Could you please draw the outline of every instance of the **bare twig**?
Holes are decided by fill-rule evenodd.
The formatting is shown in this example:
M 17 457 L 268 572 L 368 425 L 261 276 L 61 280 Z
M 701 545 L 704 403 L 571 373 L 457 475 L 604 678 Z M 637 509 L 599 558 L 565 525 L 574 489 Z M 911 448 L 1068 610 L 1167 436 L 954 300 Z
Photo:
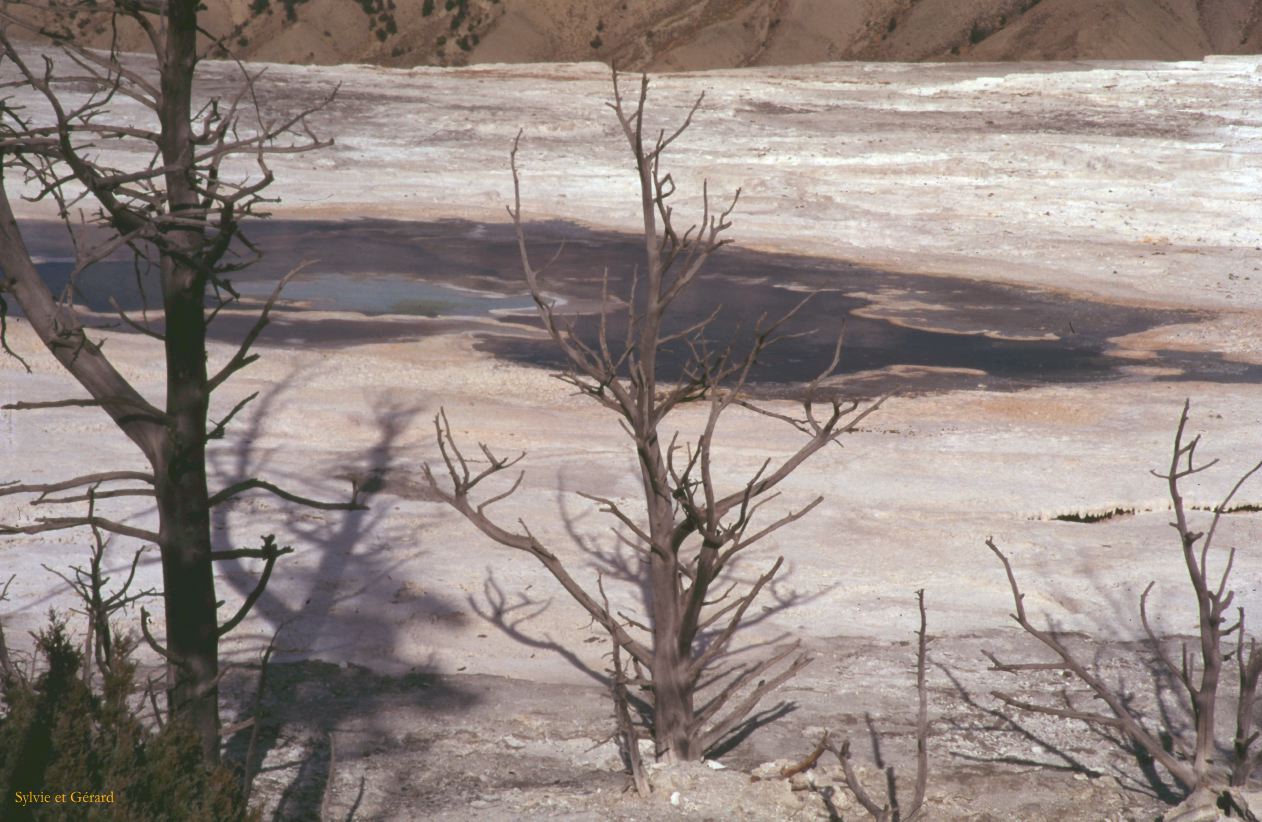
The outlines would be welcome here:
M 881 805 L 864 786 L 853 766 L 849 739 L 844 740 L 839 750 L 827 743 L 827 736 L 820 742 L 836 755 L 843 769 L 843 777 L 847 787 L 870 815 L 879 822 L 913 822 L 921 817 L 927 788 L 928 774 L 928 724 L 926 675 L 928 639 L 924 589 L 916 591 L 919 616 L 919 627 L 917 631 L 917 657 L 916 678 L 917 700 L 916 739 L 917 743 L 916 770 L 912 799 L 904 808 L 896 792 L 895 767 L 883 763 L 878 751 L 876 766 L 885 769 L 886 801 Z M 875 745 L 876 731 L 871 725 Z
M 609 684 L 613 695 L 618 733 L 625 753 L 635 789 L 640 796 L 648 796 L 651 791 L 641 758 L 638 742 L 638 736 L 632 723 L 627 692 L 627 678 L 622 662 L 622 648 L 617 638 L 611 632 L 613 675 Z M 609 602 L 604 589 L 602 577 L 598 573 L 597 582 L 604 609 L 609 612 Z
M 266 678 L 270 661 L 278 635 L 286 624 L 281 624 L 273 633 L 266 648 L 260 658 L 260 669 L 253 700 L 250 719 L 252 720 L 250 737 L 242 770 L 242 791 L 243 803 L 248 802 L 256 773 L 255 766 L 257 751 L 257 745 L 262 725 L 261 717 L 262 703 L 266 688 Z M 333 775 L 331 761 L 328 779 L 331 784 Z
M 294 552 L 290 546 L 278 547 L 273 534 L 264 535 L 262 547 L 256 552 L 248 555 L 262 557 L 265 561 L 264 567 L 255 586 L 247 596 L 238 610 L 230 619 L 218 626 L 218 636 L 223 637 L 233 630 L 249 613 L 266 588 L 276 561 L 279 557 Z M 217 558 L 224 558 L 222 554 Z
M 15 671 L 5 639 L 3 620 L 0 618 L 0 684 Z M 13 572 L 0 590 L 0 602 L 7 601 L 9 589 L 17 575 Z
M 782 767 L 778 773 L 781 778 L 788 779 L 814 768 L 821 756 L 828 748 L 829 733 L 826 729 L 822 734 L 819 742 L 813 750 L 801 761 Z

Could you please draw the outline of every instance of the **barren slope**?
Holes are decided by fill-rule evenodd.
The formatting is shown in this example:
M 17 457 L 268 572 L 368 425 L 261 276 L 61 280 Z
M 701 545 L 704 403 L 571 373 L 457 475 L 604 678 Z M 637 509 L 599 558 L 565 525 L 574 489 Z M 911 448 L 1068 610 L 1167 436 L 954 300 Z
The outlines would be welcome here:
M 613 61 L 626 68 L 698 69 L 800 64 L 840 60 L 1198 59 L 1210 53 L 1251 53 L 1262 49 L 1262 0 L 847 0 L 504 0 L 429 0 L 401 3 L 384 0 L 209 0 L 204 24 L 244 59 L 316 64 L 369 63 L 392 66 L 455 65 L 496 62 Z M 69 25 L 104 46 L 112 34 L 105 20 L 82 13 Z M 139 47 L 138 33 L 123 33 L 124 46 Z

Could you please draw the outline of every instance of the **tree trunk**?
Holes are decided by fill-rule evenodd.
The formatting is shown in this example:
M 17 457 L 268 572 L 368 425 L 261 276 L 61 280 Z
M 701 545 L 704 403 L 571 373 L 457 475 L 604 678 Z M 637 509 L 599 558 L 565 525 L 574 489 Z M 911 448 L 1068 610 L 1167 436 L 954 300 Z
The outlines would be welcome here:
M 196 268 L 189 262 L 203 260 L 205 218 L 198 216 L 199 227 L 169 230 L 163 234 L 162 273 L 166 332 L 167 398 L 170 432 L 161 465 L 154 465 L 164 577 L 171 711 L 189 723 L 198 734 L 207 763 L 219 761 L 218 680 L 218 624 L 211 554 L 210 523 L 205 465 L 207 401 L 205 287 L 208 272 Z M 173 215 L 201 206 L 197 192 L 191 102 L 195 67 L 198 0 L 169 0 L 166 9 L 167 28 L 161 77 L 161 138 L 169 207 Z
M 650 513 L 650 536 L 653 544 L 649 564 L 649 575 L 651 596 L 650 613 L 653 638 L 652 676 L 654 693 L 654 735 L 658 760 L 672 763 L 692 761 L 700 757 L 702 752 L 695 749 L 695 730 L 692 688 L 688 687 L 687 677 L 691 655 L 687 647 L 681 648 L 681 629 L 683 621 L 675 547 L 673 543 L 675 527 L 673 505 L 668 493 L 668 476 L 655 429 L 642 432 L 640 449 L 642 478 Z M 652 357 L 645 357 L 649 364 L 644 370 L 651 375 Z
M 167 407 L 171 427 L 162 463 L 154 466 L 163 567 L 170 683 L 170 706 L 173 714 L 183 717 L 198 733 L 208 762 L 218 761 L 219 730 L 217 691 L 218 663 L 218 624 L 211 554 L 210 522 L 205 464 L 206 419 L 208 402 L 205 351 L 205 322 L 199 274 L 169 259 L 164 260 L 166 320 Z
M 673 559 L 664 558 L 655 551 L 650 562 L 650 577 L 653 600 L 651 613 L 654 643 L 652 673 L 654 693 L 654 735 L 659 760 L 673 763 L 691 761 L 699 758 L 702 752 L 694 749 L 694 715 L 692 693 L 686 681 L 690 655 L 682 654 L 679 647 L 679 630 L 681 618 L 678 597 L 675 592 L 676 582 Z
M 218 676 L 218 627 L 213 575 L 211 563 L 204 472 L 188 468 L 181 474 L 168 468 L 157 482 L 157 499 L 159 508 L 169 680 L 172 684 L 168 691 L 171 717 L 187 722 L 201 740 L 203 753 L 208 763 L 217 762 L 219 757 Z M 204 492 L 196 494 L 199 483 Z

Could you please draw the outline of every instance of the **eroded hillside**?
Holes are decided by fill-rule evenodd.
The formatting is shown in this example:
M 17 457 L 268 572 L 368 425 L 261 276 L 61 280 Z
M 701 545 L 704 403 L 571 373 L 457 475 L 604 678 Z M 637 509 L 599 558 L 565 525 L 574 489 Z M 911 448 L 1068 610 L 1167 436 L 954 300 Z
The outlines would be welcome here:
M 253 60 L 314 64 L 369 63 L 389 66 L 458 65 L 498 62 L 613 61 L 624 68 L 666 70 L 797 64 L 842 60 L 932 61 L 945 60 L 1198 59 L 1207 54 L 1252 53 L 1262 50 L 1262 0 L 819 0 L 420 0 L 207 0 L 206 25 L 238 57 Z M 79 11 L 67 25 L 78 35 L 88 34 L 103 46 L 116 34 L 103 16 Z M 140 47 L 139 32 L 119 32 L 124 46 Z M 82 7 L 84 3 L 62 1 L 65 7 Z

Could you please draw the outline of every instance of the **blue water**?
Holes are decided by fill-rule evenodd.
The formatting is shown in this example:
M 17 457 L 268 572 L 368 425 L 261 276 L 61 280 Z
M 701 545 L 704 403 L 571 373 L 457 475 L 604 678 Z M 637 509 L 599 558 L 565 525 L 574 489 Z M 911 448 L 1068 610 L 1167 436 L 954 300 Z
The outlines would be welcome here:
M 372 316 L 391 314 L 431 317 L 448 316 L 483 316 L 495 311 L 533 308 L 533 302 L 528 296 L 505 296 L 467 290 L 421 280 L 409 274 L 363 274 L 345 275 L 334 272 L 302 272 L 289 282 L 277 303 L 278 308 L 352 312 Z M 111 312 L 110 297 L 114 298 L 125 311 L 138 311 L 146 301 L 150 309 L 160 308 L 159 287 L 156 274 L 148 272 L 138 277 L 131 262 L 107 261 L 96 265 L 80 276 L 74 302 L 96 312 Z M 74 266 L 68 261 L 48 261 L 37 266 L 55 295 L 60 295 Z M 275 281 L 251 278 L 232 282 L 232 287 L 250 302 L 265 300 L 275 287 Z
M 332 310 L 353 312 L 369 315 L 396 314 L 432 317 L 457 315 L 462 316 L 482 316 L 494 311 L 532 308 L 534 302 L 526 296 L 503 296 L 470 291 L 418 280 L 407 275 L 393 274 L 344 276 L 332 273 L 304 274 L 292 279 L 283 292 L 282 300 L 319 310 Z M 273 282 L 249 281 L 234 285 L 243 297 L 266 299 L 274 287 Z

